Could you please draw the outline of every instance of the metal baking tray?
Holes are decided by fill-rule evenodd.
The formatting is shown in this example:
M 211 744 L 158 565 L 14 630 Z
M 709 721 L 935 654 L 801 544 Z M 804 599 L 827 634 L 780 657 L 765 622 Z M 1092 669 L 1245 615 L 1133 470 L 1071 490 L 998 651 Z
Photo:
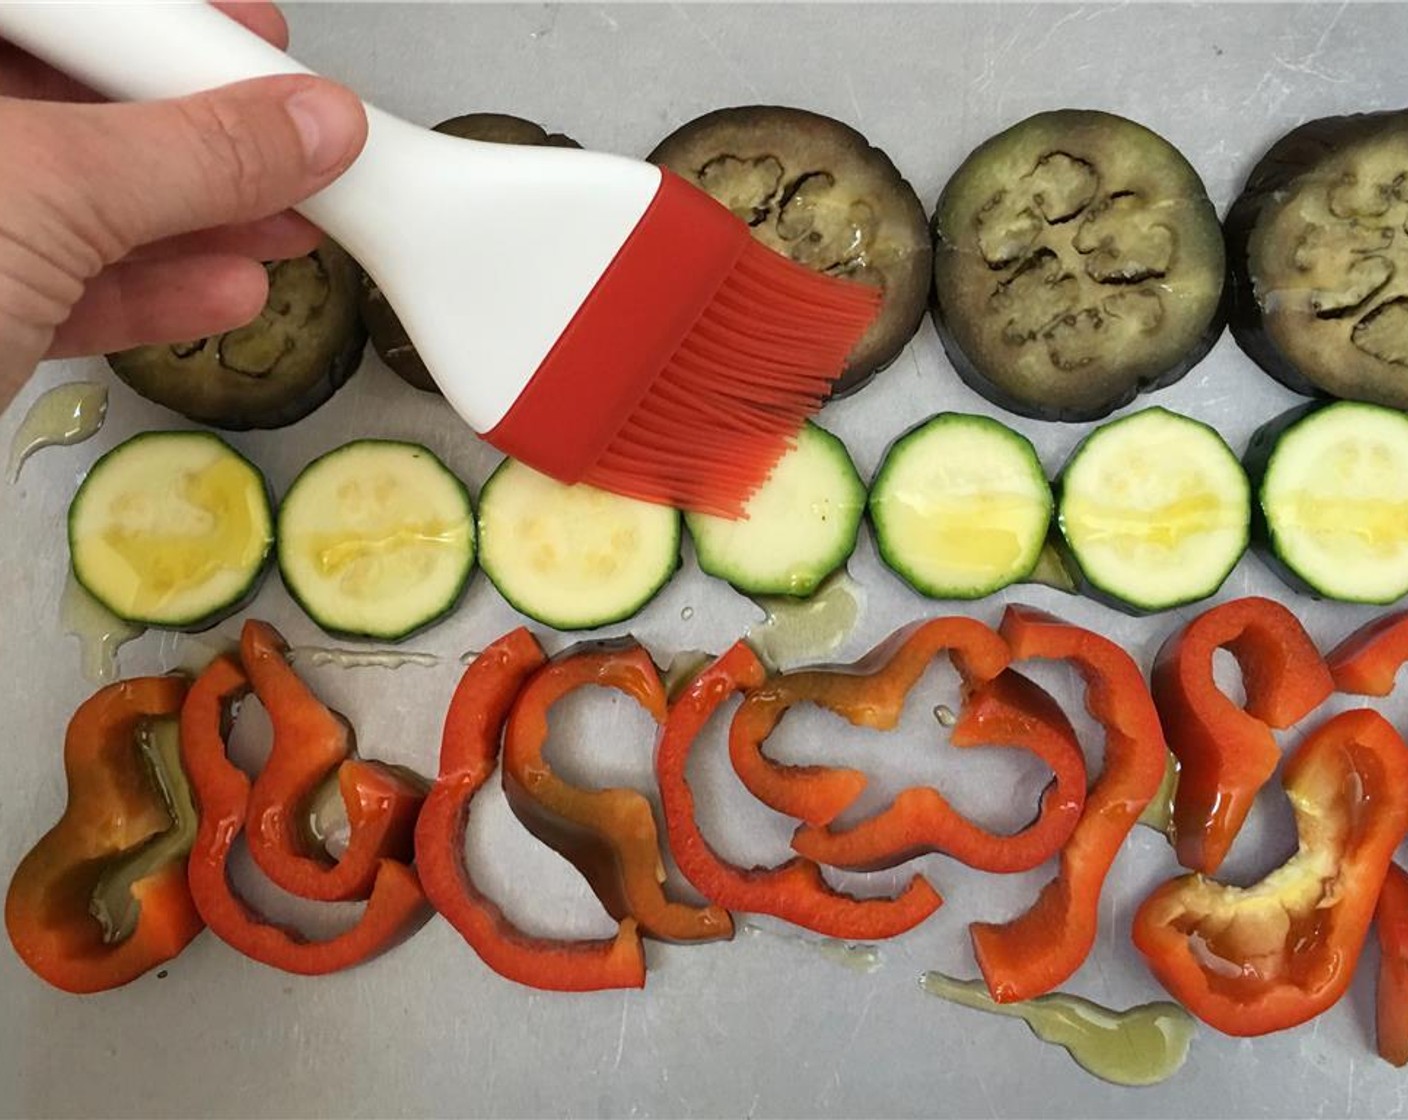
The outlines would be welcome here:
M 1185 1068 L 1161 1086 L 1133 1091 L 1098 1082 L 1019 1024 L 926 997 L 915 982 L 924 968 L 975 976 L 965 925 L 1021 911 L 1050 870 L 998 878 L 931 856 L 920 864 L 948 903 L 918 930 L 880 947 L 875 969 L 847 968 L 794 931 L 755 921 L 730 945 L 652 946 L 645 991 L 572 996 L 535 993 L 498 978 L 439 919 L 387 957 L 338 976 L 308 981 L 256 966 L 207 934 L 164 970 L 104 997 L 73 998 L 51 991 L 0 950 L 0 1113 L 127 1116 L 524 1115 L 1400 1116 L 1408 1109 L 1408 1081 L 1372 1052 L 1373 948 L 1343 1003 L 1305 1027 L 1250 1041 L 1200 1028 Z M 1039 109 L 1073 106 L 1111 109 L 1152 126 L 1185 152 L 1224 211 L 1258 154 L 1290 127 L 1316 116 L 1400 106 L 1408 5 L 438 5 L 290 5 L 296 54 L 391 111 L 427 124 L 472 109 L 516 112 L 600 148 L 641 155 L 678 124 L 719 105 L 781 102 L 845 119 L 888 152 L 929 206 L 965 153 L 993 132 Z M 65 571 L 64 512 L 78 480 L 98 454 L 140 429 L 188 425 L 117 384 L 99 359 L 47 365 L 0 422 L 1 447 L 41 389 L 79 377 L 113 384 L 108 424 L 89 444 L 42 452 L 0 496 L 0 683 L 7 733 L 0 796 L 0 878 L 62 811 L 60 744 L 66 718 L 93 686 L 80 675 L 77 645 L 57 624 Z M 480 575 L 454 618 L 408 644 L 438 660 L 401 668 L 313 669 L 319 691 L 354 721 L 363 752 L 433 772 L 441 719 L 463 655 L 519 621 Z M 1039 770 L 990 754 L 948 752 L 929 712 L 953 681 L 936 669 L 896 734 L 845 733 L 815 712 L 788 719 L 777 745 L 787 758 L 853 758 L 876 774 L 875 799 L 915 780 L 941 782 L 959 804 L 995 824 L 1019 825 L 1043 779 Z M 436 399 L 408 390 L 370 354 L 362 370 L 325 408 L 288 430 L 231 436 L 281 492 L 307 460 L 355 436 L 421 440 L 477 488 L 496 460 Z M 540 932 L 600 935 L 613 927 L 569 866 L 519 830 L 496 787 L 475 803 L 471 865 L 515 919 Z M 1164 637 L 1201 607 L 1139 620 L 1035 586 L 955 609 L 919 599 L 886 572 L 864 538 L 849 570 L 864 592 L 864 610 L 832 659 L 851 660 L 905 621 L 957 611 L 995 622 L 1005 601 L 1033 602 L 1118 639 L 1146 664 Z M 895 434 L 939 409 L 995 411 L 956 380 L 927 321 L 900 359 L 869 388 L 823 413 L 868 475 Z M 1130 911 L 1176 864 L 1159 834 L 1137 828 L 1115 866 L 1104 896 L 1098 949 L 1065 988 L 1118 1008 L 1162 995 L 1128 941 Z M 574 699 L 554 721 L 554 758 L 570 774 L 646 786 L 653 728 L 629 702 L 604 695 Z M 761 619 L 761 610 L 689 564 L 645 613 L 612 633 L 633 632 L 664 660 L 680 649 L 721 650 Z M 1224 339 L 1184 381 L 1149 400 L 1212 422 L 1239 451 L 1256 425 L 1297 402 Z M 730 857 L 775 861 L 786 855 L 787 823 L 743 799 L 720 756 L 715 726 L 694 777 L 704 822 Z M 1374 612 L 1296 598 L 1249 556 L 1216 598 L 1262 592 L 1292 602 L 1318 641 L 1335 641 Z M 1288 809 L 1273 788 L 1229 866 L 1251 882 L 1293 850 Z M 231 621 L 203 640 L 151 633 L 121 651 L 125 675 L 186 665 L 237 629 Z M 250 609 L 302 644 L 329 645 L 273 578 Z M 1088 428 L 1001 417 L 1032 439 L 1052 472 Z M 326 925 L 348 920 L 344 908 L 305 909 L 251 885 L 273 913 Z M 243 759 L 262 750 L 256 713 L 237 734 Z M 1056 672 L 1041 679 L 1072 698 L 1072 683 Z M 1408 705 L 1392 699 L 1383 710 L 1402 724 Z M 873 876 L 872 891 L 899 881 L 898 872 Z

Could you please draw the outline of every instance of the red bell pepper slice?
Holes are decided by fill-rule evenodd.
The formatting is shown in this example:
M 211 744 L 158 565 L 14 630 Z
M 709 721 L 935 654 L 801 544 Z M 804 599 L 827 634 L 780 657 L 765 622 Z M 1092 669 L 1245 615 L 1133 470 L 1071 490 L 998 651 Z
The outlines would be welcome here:
M 1385 615 L 1365 625 L 1342 641 L 1326 659 L 1336 688 L 1340 691 L 1357 695 L 1388 696 L 1393 690 L 1397 673 L 1408 658 L 1408 609 Z
M 1408 1065 L 1408 874 L 1397 863 L 1391 863 L 1381 889 L 1374 917 L 1380 951 L 1380 962 L 1377 983 L 1376 1029 L 1378 1054 L 1397 1067 Z
M 103 688 L 79 707 L 69 723 L 63 749 L 69 797 L 62 818 L 22 859 L 7 890 L 5 923 L 16 952 L 30 969 L 53 986 L 72 993 L 98 992 L 122 986 L 180 953 L 203 927 L 186 884 L 184 861 L 175 858 L 132 884 L 131 893 L 141 906 L 134 930 L 122 940 L 108 942 L 102 923 L 89 911 L 94 893 L 108 864 L 172 826 L 162 795 L 150 779 L 135 742 L 139 726 L 145 719 L 178 713 L 187 687 L 180 677 L 151 677 L 128 680 Z
M 246 839 L 253 861 L 275 884 L 304 899 L 328 901 L 367 899 L 384 857 L 407 863 L 413 855 L 415 820 L 425 793 L 403 775 L 377 763 L 349 760 L 355 740 L 346 721 L 323 705 L 287 662 L 287 645 L 276 629 L 264 622 L 247 620 L 241 636 L 241 659 L 255 692 L 269 714 L 273 732 L 272 749 L 250 792 Z M 310 844 L 305 825 L 310 797 L 334 769 L 350 827 L 347 848 L 335 864 Z
M 1320 705 L 1334 691 L 1330 674 L 1314 643 L 1291 611 L 1270 599 L 1252 597 L 1235 600 L 1208 610 L 1166 641 L 1155 660 L 1151 688 L 1170 747 L 1181 766 L 1173 807 L 1174 841 L 1180 864 L 1212 875 L 1222 863 L 1262 786 L 1271 778 L 1282 755 L 1270 729 L 1291 727 Z M 1220 647 L 1232 652 L 1242 670 L 1246 697 L 1245 709 L 1238 706 L 1214 683 L 1213 656 Z
M 722 860 L 704 837 L 695 818 L 695 802 L 686 777 L 689 755 L 703 727 L 724 701 L 734 694 L 759 687 L 766 678 L 766 671 L 751 649 L 741 641 L 698 675 L 676 698 L 657 744 L 655 764 L 671 851 L 683 874 L 705 897 L 728 909 L 771 915 L 830 937 L 869 942 L 893 937 L 918 925 L 942 905 L 942 898 L 924 878 L 915 875 L 896 898 L 858 899 L 830 888 L 818 866 L 810 860 L 796 857 L 776 867 L 744 869 Z
M 998 629 L 1011 648 L 1014 660 L 1037 659 L 1069 661 L 1086 680 L 1085 707 L 1106 729 L 1103 772 L 1088 791 L 1081 819 L 1061 852 L 1059 871 L 1025 913 L 1004 924 L 973 923 L 970 933 L 978 963 L 993 999 L 1003 1003 L 1029 999 L 1053 990 L 1077 970 L 1089 954 L 1096 938 L 1099 899 L 1108 871 L 1131 828 L 1161 785 L 1165 768 L 1166 748 L 1158 716 L 1139 668 L 1125 651 L 1104 637 L 1026 606 L 1009 606 Z
M 1259 883 L 1247 888 L 1224 885 L 1194 872 L 1159 886 L 1137 910 L 1132 938 L 1159 982 L 1194 1015 L 1224 1033 L 1240 1036 L 1262 1035 L 1304 1023 L 1333 1005 L 1348 988 L 1394 852 L 1408 831 L 1408 748 L 1392 727 L 1373 711 L 1362 709 L 1338 714 L 1313 731 L 1289 759 L 1282 780 L 1294 808 L 1299 836 L 1299 851 Z
M 864 773 L 848 768 L 782 765 L 766 757 L 761 746 L 791 706 L 808 700 L 844 716 L 851 724 L 881 730 L 893 729 L 902 713 L 907 695 L 940 652 L 948 651 L 967 688 L 994 678 L 1011 660 L 1007 646 L 990 628 L 973 619 L 954 617 L 929 620 L 899 631 L 853 665 L 830 669 L 803 670 L 780 675 L 750 691 L 731 722 L 729 741 L 730 758 L 736 773 L 752 794 L 770 808 L 816 827 L 827 825 L 853 803 L 868 783 Z
M 182 759 L 200 810 L 200 827 L 188 866 L 190 891 L 201 917 L 218 937 L 253 960 L 296 974 L 319 975 L 346 969 L 380 954 L 407 938 L 430 914 L 414 870 L 392 858 L 382 858 L 376 866 L 369 901 L 355 927 L 324 941 L 308 941 L 300 933 L 263 920 L 233 892 L 226 870 L 230 851 L 248 819 L 250 784 L 248 777 L 227 759 L 224 732 L 228 707 L 247 692 L 250 684 L 238 662 L 224 655 L 212 662 L 191 688 L 181 712 Z M 364 775 L 373 788 L 357 789 L 358 795 L 373 799 L 394 796 L 393 791 L 374 786 L 384 778 L 379 770 L 370 767 Z
M 542 650 L 526 629 L 520 627 L 491 644 L 470 664 L 455 691 L 444 723 L 439 775 L 422 808 L 416 830 L 416 865 L 428 899 L 493 970 L 509 979 L 543 990 L 572 991 L 643 987 L 646 973 L 643 948 L 634 918 L 624 918 L 614 939 L 569 941 L 533 937 L 516 928 L 474 883 L 465 864 L 464 835 L 474 793 L 489 779 L 498 763 L 500 742 L 511 705 L 521 689 L 546 660 Z
M 645 935 L 664 940 L 687 942 L 730 938 L 734 930 L 728 910 L 716 905 L 699 907 L 670 900 L 663 891 L 662 855 L 651 803 L 641 794 L 631 789 L 580 789 L 560 779 L 544 758 L 550 706 L 567 694 L 587 684 L 614 688 L 635 699 L 659 723 L 665 722 L 667 703 L 663 683 L 647 652 L 631 640 L 593 645 L 563 655 L 538 670 L 516 697 L 507 720 L 503 750 L 503 781 L 510 805 L 529 831 L 573 863 L 586 878 L 606 909 L 619 922 L 633 917 Z
M 829 866 L 865 870 L 889 867 L 937 851 L 980 870 L 1002 873 L 1032 869 L 1053 856 L 1069 838 L 1080 817 L 1085 800 L 1086 774 L 1084 759 L 1075 732 L 1054 699 L 1031 680 L 1008 669 L 967 695 L 950 740 L 954 747 L 1009 746 L 1030 751 L 1050 767 L 1054 779 L 1042 795 L 1037 819 L 1015 834 L 995 833 L 978 825 L 955 810 L 937 789 L 920 786 L 902 791 L 888 808 L 846 830 L 804 827 L 796 832 L 791 846 L 801 855 Z

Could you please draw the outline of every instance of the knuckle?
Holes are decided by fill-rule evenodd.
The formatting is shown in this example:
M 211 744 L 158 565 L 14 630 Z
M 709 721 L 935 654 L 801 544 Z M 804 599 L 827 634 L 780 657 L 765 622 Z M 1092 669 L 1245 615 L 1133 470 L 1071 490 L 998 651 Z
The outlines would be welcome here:
M 258 127 L 248 116 L 239 112 L 216 97 L 188 98 L 180 107 L 198 142 L 207 187 L 232 215 L 257 216 L 265 191 L 264 187 L 270 167 L 260 139 Z

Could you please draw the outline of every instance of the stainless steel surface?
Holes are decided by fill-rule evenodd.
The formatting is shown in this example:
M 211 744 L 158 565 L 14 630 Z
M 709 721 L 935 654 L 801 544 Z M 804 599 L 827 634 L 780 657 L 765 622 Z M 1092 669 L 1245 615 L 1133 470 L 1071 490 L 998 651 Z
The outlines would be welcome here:
M 882 968 L 855 972 L 795 939 L 761 933 L 710 947 L 652 947 L 645 991 L 570 997 L 530 992 L 493 976 L 440 920 L 382 960 L 333 978 L 299 980 L 248 962 L 207 934 L 169 967 L 111 995 L 76 999 L 49 990 L 0 949 L 0 1112 L 21 1115 L 687 1115 L 1399 1116 L 1408 1108 L 1408 1081 L 1372 1053 L 1373 949 L 1347 999 L 1311 1026 L 1242 1042 L 1200 1029 L 1186 1067 L 1162 1087 L 1127 1091 L 1096 1082 L 1018 1023 L 946 1005 L 918 990 L 923 969 L 974 975 L 965 923 L 1019 912 L 1050 870 L 997 879 L 932 856 L 921 865 L 949 902 L 928 924 L 882 948 Z M 815 108 L 857 125 L 909 175 L 927 206 L 962 157 L 988 134 L 1036 110 L 1069 105 L 1114 109 L 1156 128 L 1187 153 L 1223 210 L 1259 152 L 1287 128 L 1314 116 L 1394 106 L 1401 100 L 1408 6 L 1362 6 L 425 6 L 297 6 L 290 11 L 296 54 L 390 110 L 427 123 L 475 108 L 517 112 L 601 148 L 641 154 L 679 123 L 718 105 L 773 101 Z M 37 454 L 16 486 L 0 488 L 0 668 L 8 739 L 0 795 L 0 879 L 61 811 L 64 789 L 58 753 L 65 719 L 92 687 L 79 676 L 77 644 L 58 630 L 67 499 L 97 454 L 139 429 L 183 425 L 114 381 L 108 425 L 94 442 Z M 353 718 L 364 752 L 430 769 L 458 659 L 516 621 L 480 575 L 458 614 L 409 646 L 442 657 L 435 666 L 310 670 L 327 698 Z M 870 803 L 910 780 L 939 781 L 985 820 L 1016 827 L 1030 811 L 1043 776 L 1033 765 L 933 748 L 945 674 L 935 672 L 901 732 L 821 745 L 837 727 L 818 715 L 784 725 L 779 748 L 793 757 L 857 757 L 888 770 Z M 413 393 L 371 357 L 352 383 L 314 417 L 286 431 L 231 436 L 282 491 L 308 459 L 356 435 L 423 440 L 476 486 L 495 461 L 435 399 Z M 602 933 L 611 926 L 566 864 L 519 831 L 496 789 L 475 804 L 473 865 L 515 918 L 539 932 Z M 868 475 L 892 436 L 939 408 L 993 410 L 956 381 L 929 325 L 875 385 L 824 414 Z M 1128 842 L 1105 893 L 1099 947 L 1066 988 L 1117 1007 L 1161 996 L 1128 942 L 1130 910 L 1176 866 L 1161 837 L 1141 828 Z M 1257 424 L 1296 402 L 1224 340 L 1186 380 L 1152 400 L 1214 422 L 1238 450 Z M 762 612 L 691 566 L 629 627 L 659 653 L 726 646 Z M 645 783 L 651 730 L 642 713 L 601 695 L 572 704 L 555 723 L 557 760 L 568 772 Z M 717 753 L 695 773 L 707 830 L 728 827 L 727 855 L 774 861 L 786 854 L 786 823 L 741 799 Z M 1146 663 L 1163 637 L 1198 608 L 1137 621 L 1038 587 L 963 608 L 992 621 L 1008 598 L 1042 604 L 1121 639 Z M 901 622 L 946 609 L 913 596 L 883 570 L 864 540 L 850 569 L 868 593 L 865 611 L 840 656 L 857 655 Z M 1295 599 L 1248 557 L 1218 598 L 1262 591 L 1292 602 L 1320 641 L 1334 641 L 1374 612 Z M 1232 866 L 1247 882 L 1290 853 L 1289 813 L 1273 789 Z M 207 652 L 198 642 L 150 633 L 120 654 L 125 674 L 169 668 Z M 280 624 L 294 644 L 329 645 L 272 577 L 250 612 Z M 110 377 L 100 360 L 47 366 L 0 423 L 1 449 L 36 395 L 64 379 Z M 1003 418 L 1032 437 L 1052 471 L 1086 429 Z M 253 715 L 238 735 L 245 757 L 260 750 Z M 1384 710 L 1402 722 L 1408 705 L 1394 700 Z M 309 912 L 273 898 L 279 915 Z

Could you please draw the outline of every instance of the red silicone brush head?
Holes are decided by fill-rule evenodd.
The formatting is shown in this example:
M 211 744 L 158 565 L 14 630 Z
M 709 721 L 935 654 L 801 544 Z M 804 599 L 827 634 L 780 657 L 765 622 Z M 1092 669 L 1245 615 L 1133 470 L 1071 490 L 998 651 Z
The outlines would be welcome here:
M 815 273 L 753 241 L 746 226 L 706 195 L 667 172 L 654 202 L 506 417 L 487 437 L 502 450 L 565 482 L 582 481 L 629 496 L 734 517 L 789 446 L 803 422 L 820 408 L 850 354 L 879 312 L 880 289 Z

